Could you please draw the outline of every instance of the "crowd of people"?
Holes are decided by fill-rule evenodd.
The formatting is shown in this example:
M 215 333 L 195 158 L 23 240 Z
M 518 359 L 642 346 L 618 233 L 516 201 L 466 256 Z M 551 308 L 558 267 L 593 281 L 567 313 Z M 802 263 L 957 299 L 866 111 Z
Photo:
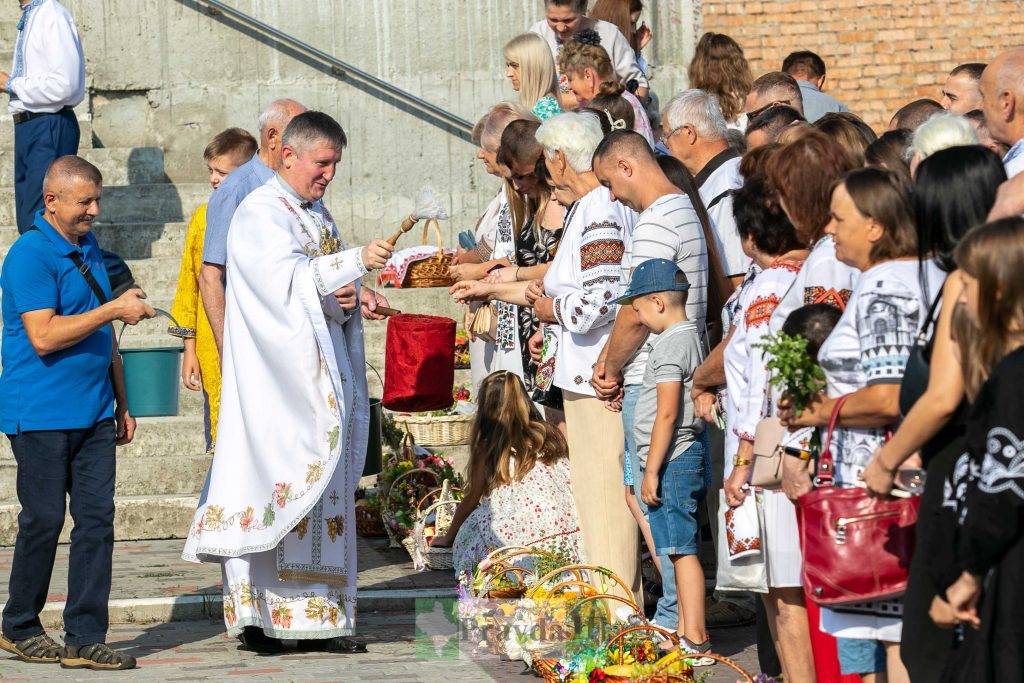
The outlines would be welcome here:
M 544 19 L 504 45 L 505 73 L 517 97 L 491 106 L 474 129 L 477 157 L 498 188 L 450 270 L 454 300 L 465 304 L 476 405 L 466 492 L 449 530 L 432 543 L 453 546 L 456 570 L 470 572 L 496 546 L 533 546 L 613 570 L 640 604 L 651 584 L 659 585 L 651 621 L 675 633 L 695 665 L 712 664 L 713 627 L 757 621 L 760 668 L 787 681 L 837 680 L 841 673 L 870 681 L 1024 681 L 1020 636 L 1024 456 L 1013 392 L 1024 343 L 1024 117 L 1024 47 L 956 67 L 935 94 L 900 107 L 881 136 L 826 90 L 826 61 L 808 49 L 791 52 L 776 71 L 754 76 L 737 41 L 709 32 L 696 45 L 687 88 L 661 104 L 643 51 L 652 36 L 633 0 L 544 0 Z M 393 254 L 386 240 L 348 248 L 322 199 L 349 140 L 332 117 L 281 98 L 259 116 L 257 138 L 235 127 L 214 135 L 204 153 L 213 192 L 189 223 L 170 332 L 186 340 L 182 382 L 206 398 L 206 446 L 215 455 L 182 556 L 222 565 L 225 626 L 250 650 L 276 654 L 293 638 L 302 649 L 354 654 L 367 649 L 355 639 L 354 493 L 362 468 L 369 420 L 362 327 L 388 300 L 359 282 Z M 18 158 L 35 170 L 17 181 L 20 238 L 3 262 L 3 372 L 0 376 L 0 422 L 17 458 L 22 509 L 0 647 L 27 661 L 106 670 L 133 668 L 134 659 L 105 645 L 113 531 L 114 448 L 135 436 L 111 322 L 136 323 L 155 314 L 138 288 L 115 297 L 92 225 L 99 211 L 103 177 L 79 156 L 72 106 L 81 100 L 81 48 L 70 15 L 54 0 L 25 2 L 13 74 L 0 73 L 15 113 Z M 809 553 L 804 515 L 831 491 L 904 506 L 846 520 L 834 543 L 888 552 L 909 568 L 890 591 L 825 601 L 843 582 L 814 589 L 820 553 Z M 40 621 L 68 490 L 75 522 L 64 646 L 46 635 Z M 912 510 L 914 547 L 885 547 L 885 518 Z M 48 71 L 68 75 L 66 88 L 40 104 L 32 85 Z M 61 29 L 63 53 L 47 52 L 31 41 L 33 25 Z M 712 529 L 716 591 L 706 598 L 704 526 Z M 783 386 L 785 367 L 806 371 L 807 396 Z M 80 396 L 57 410 L 47 396 Z
M 1012 573 L 1021 556 L 1021 455 L 1008 392 L 1024 323 L 1012 276 L 1024 231 L 1018 172 L 1023 165 L 1024 49 L 1009 50 L 988 64 L 962 63 L 934 88 L 936 99 L 917 99 L 900 108 L 880 136 L 856 114 L 856 102 L 840 102 L 826 92 L 826 62 L 812 51 L 794 51 L 774 71 L 755 77 L 735 40 L 712 32 L 701 37 L 689 70 L 690 87 L 658 106 L 642 52 L 641 2 L 598 3 L 588 15 L 583 1 L 546 0 L 546 21 L 530 29 L 546 38 L 550 53 L 514 58 L 536 40 L 528 33 L 511 40 L 505 54 L 519 100 L 495 104 L 477 124 L 478 156 L 500 187 L 475 230 L 476 247 L 457 253 L 451 294 L 467 306 L 467 320 L 496 315 L 496 331 L 471 341 L 473 379 L 487 394 L 519 377 L 533 404 L 515 401 L 518 420 L 501 419 L 483 404 L 471 459 L 474 489 L 455 518 L 486 514 L 489 527 L 457 525 L 439 544 L 454 543 L 458 567 L 472 569 L 488 548 L 508 544 L 563 548 L 616 572 L 640 600 L 642 550 L 654 558 L 662 589 L 652 620 L 673 631 L 700 665 L 713 645 L 707 627 L 757 617 L 761 666 L 788 681 L 832 680 L 842 672 L 868 681 L 1023 680 L 1024 664 L 1008 642 L 1020 633 L 1014 617 L 1024 607 Z M 826 483 L 880 500 L 914 500 L 916 549 L 900 557 L 910 568 L 899 590 L 870 599 L 825 602 L 806 592 L 814 569 L 802 546 L 801 503 Z M 801 339 L 822 383 L 804 399 L 780 387 L 777 339 Z M 701 522 L 717 527 L 717 591 L 707 601 L 701 562 Z M 732 548 L 742 509 L 753 516 L 762 553 L 751 563 Z M 502 503 L 512 489 L 562 513 L 524 524 L 522 514 Z M 572 509 L 547 475 L 531 485 L 533 461 L 551 466 L 566 459 Z M 507 429 L 541 417 L 564 434 L 535 425 L 536 437 L 525 441 Z M 766 481 L 759 462 L 777 452 L 778 480 Z M 618 3 L 618 20 L 602 12 Z

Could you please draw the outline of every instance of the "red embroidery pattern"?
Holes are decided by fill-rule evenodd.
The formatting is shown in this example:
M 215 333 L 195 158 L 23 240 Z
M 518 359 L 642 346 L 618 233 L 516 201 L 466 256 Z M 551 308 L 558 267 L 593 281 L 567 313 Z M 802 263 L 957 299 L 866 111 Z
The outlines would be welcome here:
M 727 537 L 727 542 L 730 555 L 735 555 L 752 550 L 761 550 L 761 540 L 759 536 L 743 538 L 737 538 L 735 534 L 734 521 L 735 510 L 730 509 L 725 512 L 725 522 Z
M 756 328 L 768 323 L 771 317 L 781 300 L 779 296 L 772 294 L 765 296 L 757 297 L 748 307 L 745 313 L 745 321 L 748 328 Z
M 620 265 L 624 252 L 624 243 L 620 240 L 598 240 L 582 246 L 580 251 L 581 257 L 581 270 L 585 271 L 591 268 L 604 265 Z
M 838 290 L 839 291 L 818 286 L 805 288 L 804 301 L 805 305 L 824 303 L 835 307 L 841 311 L 844 311 L 852 292 L 846 289 Z
M 792 260 L 781 260 L 781 259 L 772 263 L 769 267 L 769 269 L 783 269 L 794 273 L 798 273 L 802 267 L 804 261 Z

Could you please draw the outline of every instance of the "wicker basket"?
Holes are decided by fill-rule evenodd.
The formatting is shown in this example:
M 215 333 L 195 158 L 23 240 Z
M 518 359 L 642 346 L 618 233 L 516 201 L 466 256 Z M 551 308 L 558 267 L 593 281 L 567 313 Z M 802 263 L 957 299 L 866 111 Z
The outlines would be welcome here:
M 381 538 L 387 536 L 386 529 L 380 512 L 365 505 L 357 505 L 355 509 L 356 525 L 357 535 L 364 538 Z
M 475 417 L 474 413 L 443 416 L 417 415 L 404 415 L 396 417 L 396 421 L 402 422 L 418 444 L 426 446 L 455 446 L 468 444 L 470 440 L 471 427 Z
M 435 470 L 424 468 L 415 468 L 402 473 L 393 480 L 383 494 L 381 508 L 381 516 L 385 526 L 385 530 L 390 540 L 392 549 L 402 547 L 403 536 L 391 528 L 390 523 L 396 518 L 391 504 L 391 497 L 397 483 L 405 479 L 413 479 L 425 476 L 432 478 L 431 486 L 436 486 L 441 480 L 440 476 Z M 421 490 L 431 490 L 424 486 Z M 420 488 L 421 484 L 417 483 L 415 487 Z
M 454 568 L 453 547 L 431 547 L 422 533 L 421 526 L 433 511 L 436 517 L 435 533 L 439 535 L 448 532 L 454 512 L 461 496 L 461 489 L 451 486 L 449 481 L 445 480 L 440 488 L 430 491 L 416 503 L 417 523 L 412 534 L 402 540 L 402 545 L 415 563 L 419 554 L 426 568 L 434 570 L 450 570 Z M 437 495 L 437 498 L 425 510 L 422 506 L 425 502 Z
M 450 274 L 450 268 L 453 257 L 450 253 L 446 255 L 439 225 L 436 220 L 431 219 L 424 222 L 423 235 L 423 243 L 427 245 L 429 226 L 433 226 L 438 246 L 437 256 L 414 262 L 407 267 L 405 276 L 401 288 L 449 287 L 454 284 L 454 280 Z

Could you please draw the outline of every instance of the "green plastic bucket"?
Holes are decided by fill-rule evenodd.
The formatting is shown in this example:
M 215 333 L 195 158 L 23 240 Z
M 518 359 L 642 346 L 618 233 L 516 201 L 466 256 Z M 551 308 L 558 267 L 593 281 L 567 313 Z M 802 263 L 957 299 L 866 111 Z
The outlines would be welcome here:
M 120 349 L 124 371 L 129 413 L 134 417 L 174 416 L 178 414 L 180 379 L 180 364 L 183 347 L 167 347 Z M 169 318 L 177 328 L 177 323 L 169 313 L 160 309 L 155 309 L 157 314 Z M 119 345 L 126 326 L 123 324 L 119 337 Z
M 369 433 L 366 454 L 362 476 L 365 477 L 379 474 L 383 468 L 382 423 L 383 415 L 381 398 L 369 397 Z M 380 381 L 380 375 L 373 366 L 367 363 L 368 367 L 375 373 Z

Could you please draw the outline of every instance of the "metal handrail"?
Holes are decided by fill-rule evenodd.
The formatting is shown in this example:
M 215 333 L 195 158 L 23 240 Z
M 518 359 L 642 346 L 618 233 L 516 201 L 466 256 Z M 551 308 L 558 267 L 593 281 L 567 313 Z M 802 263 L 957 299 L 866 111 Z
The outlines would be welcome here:
M 464 139 L 468 139 L 473 127 L 471 122 L 447 110 L 420 98 L 354 66 L 320 50 L 264 22 L 238 10 L 218 0 L 177 0 L 183 4 L 197 5 L 201 4 L 206 6 L 206 12 L 211 15 L 221 14 L 269 37 L 307 56 L 325 63 L 330 66 L 332 73 L 338 76 L 352 79 L 381 92 L 428 116 L 461 134 Z

